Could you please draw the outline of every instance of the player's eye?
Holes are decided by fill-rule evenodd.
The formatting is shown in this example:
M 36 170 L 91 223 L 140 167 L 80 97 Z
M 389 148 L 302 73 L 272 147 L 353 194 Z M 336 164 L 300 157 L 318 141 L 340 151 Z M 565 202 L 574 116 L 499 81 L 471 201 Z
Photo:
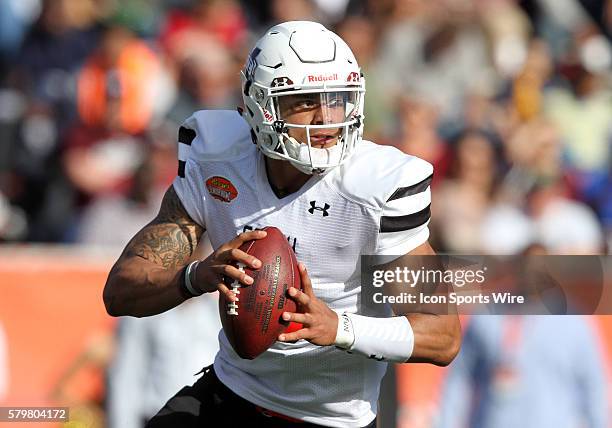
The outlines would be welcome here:
M 295 110 L 303 110 L 316 108 L 319 105 L 313 99 L 303 98 L 305 99 L 296 100 L 293 104 L 292 108 Z
M 304 95 L 299 96 L 293 96 L 281 98 L 279 101 L 280 110 L 282 115 L 287 115 L 309 111 L 317 108 L 320 104 L 317 99 L 312 96 Z

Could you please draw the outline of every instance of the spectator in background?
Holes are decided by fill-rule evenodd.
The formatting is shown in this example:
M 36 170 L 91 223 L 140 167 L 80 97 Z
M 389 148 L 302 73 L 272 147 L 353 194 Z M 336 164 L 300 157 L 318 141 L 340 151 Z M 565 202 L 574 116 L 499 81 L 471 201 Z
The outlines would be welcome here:
M 604 238 L 601 227 L 593 211 L 583 203 L 568 198 L 565 186 L 560 182 L 554 182 L 547 185 L 543 185 L 532 192 L 529 198 L 529 208 L 534 221 L 537 240 L 544 245 L 550 254 L 591 254 L 595 255 L 605 253 L 604 246 Z
M 109 193 L 101 195 L 86 207 L 81 218 L 77 242 L 87 245 L 113 247 L 119 251 L 140 228 L 154 218 L 159 208 L 163 194 L 172 178 L 163 177 L 163 164 L 172 163 L 175 156 L 175 150 L 174 145 L 158 146 L 151 144 L 141 164 L 136 168 L 126 195 Z
M 536 186 L 558 181 L 564 179 L 564 174 L 562 162 L 562 148 L 557 128 L 550 122 L 538 117 L 525 122 L 519 122 L 513 126 L 503 142 L 504 155 L 511 167 L 504 178 L 500 192 L 500 197 L 516 204 L 523 205 L 527 202 L 526 196 Z
M 457 2 L 453 1 L 427 2 L 421 0 L 408 2 L 395 2 L 393 21 L 386 31 L 381 45 L 380 68 L 384 73 L 383 80 L 385 84 L 384 91 L 389 94 L 419 90 L 439 112 L 441 121 L 454 120 L 460 116 L 463 99 L 472 82 L 482 80 L 490 71 L 491 65 L 487 53 L 486 38 L 479 24 L 474 2 L 470 1 Z
M 204 108 L 213 109 L 235 109 L 241 102 L 235 88 L 239 86 L 234 73 L 235 63 L 229 51 L 214 38 L 207 34 L 199 32 L 194 32 L 181 38 L 181 43 L 174 45 L 168 53 L 176 68 L 175 72 L 178 83 L 178 88 L 175 100 L 167 115 L 167 119 L 178 125 L 195 110 Z
M 526 14 L 516 1 L 497 0 L 499 1 L 473 1 L 478 21 L 483 26 L 483 31 L 487 34 L 491 60 L 495 73 L 492 77 L 500 83 L 504 83 L 502 79 L 513 79 L 521 69 L 525 60 L 527 48 L 530 36 L 533 30 Z M 490 78 L 487 74 L 479 76 Z
M 612 115 L 612 94 L 606 78 L 593 62 L 602 58 L 607 62 L 603 67 L 606 72 L 612 65 L 612 51 L 605 41 L 597 38 L 601 36 L 586 36 L 587 40 L 581 41 L 576 37 L 575 55 L 582 60 L 564 64 L 562 71 L 568 74 L 570 87 L 557 87 L 547 93 L 544 105 L 544 113 L 560 130 L 567 153 L 569 165 L 582 174 L 606 174 L 611 157 L 610 150 L 610 140 L 612 136 L 612 124 L 609 119 Z M 597 60 L 591 56 L 600 56 Z M 598 46 L 601 42 L 603 46 Z
M 155 180 L 163 181 L 162 167 L 176 171 L 175 159 L 168 162 L 159 143 L 151 145 L 150 139 L 176 140 L 156 133 L 161 116 L 178 124 L 196 108 L 234 107 L 238 104 L 227 76 L 238 76 L 249 36 L 273 20 L 312 19 L 338 24 L 338 33 L 351 44 L 368 80 L 366 111 L 369 136 L 430 160 L 436 165 L 434 219 L 439 220 L 431 230 L 441 249 L 509 255 L 541 240 L 551 252 L 598 253 L 603 225 L 612 249 L 612 192 L 610 35 L 612 31 L 612 1 L 558 0 L 443 0 L 337 0 L 0 0 L 0 241 L 80 241 L 89 244 L 124 244 L 132 223 L 151 216 L 157 198 Z M 505 335 L 505 320 L 470 329 L 467 343 L 483 353 L 481 373 L 503 356 L 493 335 Z M 539 347 L 529 330 L 523 343 L 533 355 L 547 356 L 550 350 L 566 352 L 562 344 L 548 343 L 559 333 L 552 331 Z M 147 404 L 139 403 L 136 416 L 127 409 L 113 410 L 112 419 L 138 420 L 147 413 Z M 543 324 L 533 320 L 537 332 L 564 328 L 565 324 L 551 318 Z M 125 337 L 148 335 L 153 326 L 127 326 Z M 572 346 L 593 341 L 582 320 L 568 328 L 571 334 L 585 330 L 587 335 Z M 498 138 L 503 143 L 503 162 L 495 160 Z M 2 352 L 0 348 L 0 401 L 2 396 Z M 549 411 L 552 416 L 562 406 L 560 401 Z M 172 323 L 184 315 L 158 322 Z M 570 349 L 566 363 L 577 355 Z M 602 35 L 589 20 L 591 14 Z M 496 394 L 487 401 L 495 405 Z M 158 88 L 153 96 L 147 89 Z
M 487 315 L 470 317 L 460 354 L 448 373 L 442 396 L 438 428 L 539 427 L 570 428 L 580 426 L 590 428 L 608 428 L 610 414 L 607 401 L 605 358 L 595 329 L 586 317 L 542 315 L 498 316 Z M 587 207 L 564 197 L 563 183 L 542 173 L 559 172 L 551 164 L 546 155 L 549 151 L 541 152 L 535 138 L 535 153 L 530 158 L 533 173 L 540 172 L 540 178 L 548 176 L 549 182 L 540 180 L 530 195 L 527 210 L 531 218 L 516 208 L 506 205 L 497 205 L 489 211 L 482 222 L 480 251 L 488 254 L 505 255 L 527 253 L 548 254 L 601 254 L 603 250 L 603 236 L 594 215 Z
M 533 222 L 522 210 L 512 205 L 505 203 L 499 203 L 490 207 L 482 219 L 478 238 L 479 250 L 475 252 L 490 255 L 505 255 L 520 254 L 526 249 L 538 244 L 534 242 L 536 234 Z
M 89 126 L 85 124 L 80 124 L 71 129 L 67 135 L 62 157 L 66 175 L 75 191 L 73 206 L 73 223 L 77 222 L 81 210 L 98 197 L 109 194 L 124 195 L 131 176 L 145 157 L 146 144 L 145 135 L 131 135 L 123 132 L 118 124 L 119 109 L 118 100 L 109 100 L 106 123 L 95 126 Z
M 499 163 L 495 146 L 485 133 L 474 131 L 469 131 L 461 135 L 453 147 L 450 156 L 451 161 L 447 178 L 438 188 L 434 195 L 435 200 L 431 208 L 435 210 L 433 218 L 437 217 L 434 227 L 445 250 L 467 254 L 478 253 L 479 247 L 479 231 L 484 217 L 491 204 L 498 176 Z
M 105 1 L 83 0 L 43 0 L 40 16 L 25 38 L 17 59 L 19 84 L 32 99 L 52 106 L 61 132 L 74 118 L 75 111 L 73 102 L 75 74 L 86 58 L 98 45 L 101 33 L 100 21 L 109 10 L 105 7 Z
M 145 156 L 146 146 L 149 136 L 146 132 L 154 122 L 156 109 L 161 109 L 168 100 L 163 84 L 165 74 L 156 55 L 127 29 L 120 27 L 110 27 L 105 33 L 100 46 L 90 57 L 79 74 L 78 85 L 78 105 L 81 118 L 65 135 L 62 156 L 65 173 L 75 191 L 73 223 L 77 223 L 80 211 L 91 202 L 102 195 L 110 194 L 125 195 L 132 175 Z M 68 230 L 65 240 L 72 241 L 77 230 L 73 227 Z
M 72 215 L 71 190 L 63 176 L 57 161 L 61 142 L 58 116 L 51 103 L 30 101 L 25 107 L 25 111 L 14 126 L 8 125 L 13 138 L 8 141 L 13 145 L 8 148 L 11 155 L 10 174 L 7 175 L 6 190 L 13 203 L 27 213 L 28 229 L 27 240 L 48 242 L 63 241 L 66 221 Z
M 485 315 L 471 317 L 459 356 L 449 371 L 441 400 L 440 420 L 437 426 L 441 428 L 503 428 L 507 427 L 542 428 L 571 428 L 580 426 L 588 428 L 608 428 L 609 411 L 605 387 L 606 379 L 601 347 L 592 326 L 585 317 L 570 316 L 494 316 Z
M 99 20 L 104 12 L 103 2 L 94 2 L 90 0 L 43 0 L 39 2 L 40 16 L 26 34 L 23 43 L 0 85 L 6 85 L 0 122 L 2 153 L 8 155 L 5 161 L 9 172 L 1 184 L 10 201 L 24 210 L 30 225 L 26 239 L 32 241 L 60 241 L 64 239 L 65 220 L 72 215 L 71 195 L 69 187 L 62 176 L 58 161 L 58 154 L 61 149 L 63 131 L 72 125 L 76 110 L 73 100 L 75 75 L 85 58 L 98 42 L 100 33 Z M 22 2 L 21 7 L 27 7 L 28 2 Z
M 240 49 L 247 36 L 246 21 L 242 10 L 235 0 L 194 0 L 188 9 L 172 9 L 167 15 L 159 37 L 161 45 L 167 50 L 171 52 L 177 49 L 184 43 L 190 43 L 189 39 L 211 37 L 227 49 L 231 50 Z
M 131 134 L 142 133 L 151 123 L 155 109 L 165 102 L 162 87 L 163 72 L 158 58 L 143 41 L 135 37 L 128 29 L 118 26 L 112 26 L 106 30 L 99 46 L 87 60 L 79 74 L 77 84 L 77 95 L 79 118 L 88 127 L 109 127 Z M 109 124 L 109 119 L 114 120 Z
M 388 142 L 408 154 L 420 157 L 433 164 L 437 174 L 445 170 L 444 165 L 447 147 L 437 131 L 437 126 L 439 122 L 439 109 L 422 93 L 416 91 L 398 98 L 397 114 L 399 118 L 395 135 Z
M 612 129 L 612 93 L 610 85 L 610 77 L 606 75 L 612 67 L 612 48 L 603 36 L 590 34 L 583 36 L 575 36 L 575 55 L 581 61 L 566 62 L 561 69 L 568 75 L 570 87 L 558 87 L 548 92 L 544 104 L 545 115 L 558 127 L 563 143 L 566 167 L 576 193 L 576 197 L 592 205 L 608 229 L 612 231 L 612 219 L 609 208 L 612 204 L 612 195 L 610 191 L 612 180 Z M 599 64 L 602 59 L 605 64 Z

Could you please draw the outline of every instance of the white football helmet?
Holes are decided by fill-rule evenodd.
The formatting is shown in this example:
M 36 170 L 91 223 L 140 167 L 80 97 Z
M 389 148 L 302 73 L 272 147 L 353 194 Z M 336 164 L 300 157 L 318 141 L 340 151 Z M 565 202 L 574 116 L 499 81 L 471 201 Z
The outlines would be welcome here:
M 241 74 L 244 103 L 246 110 L 241 113 L 251 127 L 253 140 L 264 154 L 270 158 L 287 160 L 300 171 L 309 174 L 320 174 L 331 168 L 339 165 L 348 158 L 356 144 L 361 140 L 363 130 L 365 81 L 352 51 L 342 39 L 319 23 L 304 21 L 294 21 L 280 24 L 270 28 L 256 44 L 249 57 Z M 283 115 L 283 103 L 296 98 L 283 98 L 289 95 L 296 95 L 310 106 L 320 106 L 320 112 L 310 124 L 291 123 Z M 337 143 L 331 148 L 314 148 L 312 142 L 326 141 L 332 131 L 337 133 Z M 299 142 L 288 134 L 291 128 L 302 128 L 307 140 Z

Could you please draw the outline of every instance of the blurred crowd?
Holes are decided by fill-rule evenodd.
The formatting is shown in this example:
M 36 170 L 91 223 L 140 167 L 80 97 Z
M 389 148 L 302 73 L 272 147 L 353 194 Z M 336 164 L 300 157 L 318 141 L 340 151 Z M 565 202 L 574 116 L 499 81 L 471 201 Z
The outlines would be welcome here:
M 175 143 L 177 126 L 196 109 L 235 109 L 241 102 L 238 73 L 252 44 L 267 27 L 281 20 L 314 19 L 337 31 L 353 49 L 367 77 L 365 138 L 391 145 L 432 162 L 436 168 L 432 229 L 435 248 L 442 251 L 508 253 L 536 243 L 557 254 L 576 249 L 589 253 L 603 253 L 612 234 L 612 121 L 611 68 L 612 0 L 256 0 L 5 0 L 0 3 L 0 239 L 4 241 L 54 242 L 121 245 L 155 213 L 160 197 L 176 172 Z
M 335 30 L 352 48 L 367 78 L 365 137 L 424 158 L 435 165 L 431 227 L 433 247 L 440 252 L 514 254 L 534 249 L 555 254 L 609 254 L 612 240 L 612 0 L 0 0 L 0 242 L 76 243 L 122 247 L 133 234 L 156 214 L 163 193 L 176 174 L 176 134 L 179 124 L 197 109 L 234 109 L 241 104 L 239 72 L 254 41 L 273 23 L 290 20 L 316 20 Z M 209 336 L 183 338 L 175 330 L 202 310 L 193 304 L 147 320 L 122 319 L 115 340 L 118 349 L 109 370 L 107 406 L 109 426 L 138 426 L 177 388 L 189 382 L 202 361 L 213 358 L 216 329 L 193 329 Z M 558 319 L 535 321 L 525 336 L 523 352 L 500 361 L 500 341 L 510 329 L 503 321 L 482 327 L 473 323 L 447 388 L 441 424 L 447 412 L 465 411 L 465 400 L 453 407 L 468 385 L 488 385 L 507 393 L 509 360 L 533 381 L 530 370 L 540 373 L 561 355 L 568 374 L 551 378 L 569 378 L 585 364 L 576 363 L 592 345 L 566 344 L 580 356 L 555 348 L 568 330 L 588 343 L 582 320 L 573 321 L 560 333 Z M 151 392 L 129 411 L 123 404 L 139 395 L 134 388 Z M 192 343 L 211 344 L 207 349 L 181 354 L 176 349 L 191 349 Z M 471 426 L 503 426 L 490 420 L 472 419 Z M 539 385 L 563 395 L 563 388 L 544 382 Z M 594 423 L 585 426 L 601 426 L 602 416 L 592 411 Z M 503 407 L 499 415 L 514 414 L 517 407 Z M 543 355 L 536 365 L 522 356 Z M 183 372 L 165 373 L 167 367 L 182 367 Z M 554 412 L 559 400 L 544 409 Z M 598 388 L 599 403 L 606 399 Z

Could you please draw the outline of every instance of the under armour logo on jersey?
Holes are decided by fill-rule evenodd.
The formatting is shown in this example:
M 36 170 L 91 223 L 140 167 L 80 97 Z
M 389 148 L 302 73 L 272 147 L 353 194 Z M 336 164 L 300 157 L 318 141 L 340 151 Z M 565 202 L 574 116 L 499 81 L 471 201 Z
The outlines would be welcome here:
M 310 201 L 310 206 L 312 207 L 308 209 L 309 214 L 314 214 L 315 210 L 319 211 L 323 211 L 322 212 L 323 217 L 329 216 L 329 214 L 328 210 L 330 207 L 330 205 L 326 203 L 325 202 L 323 207 L 320 207 L 316 206 L 316 201 Z

